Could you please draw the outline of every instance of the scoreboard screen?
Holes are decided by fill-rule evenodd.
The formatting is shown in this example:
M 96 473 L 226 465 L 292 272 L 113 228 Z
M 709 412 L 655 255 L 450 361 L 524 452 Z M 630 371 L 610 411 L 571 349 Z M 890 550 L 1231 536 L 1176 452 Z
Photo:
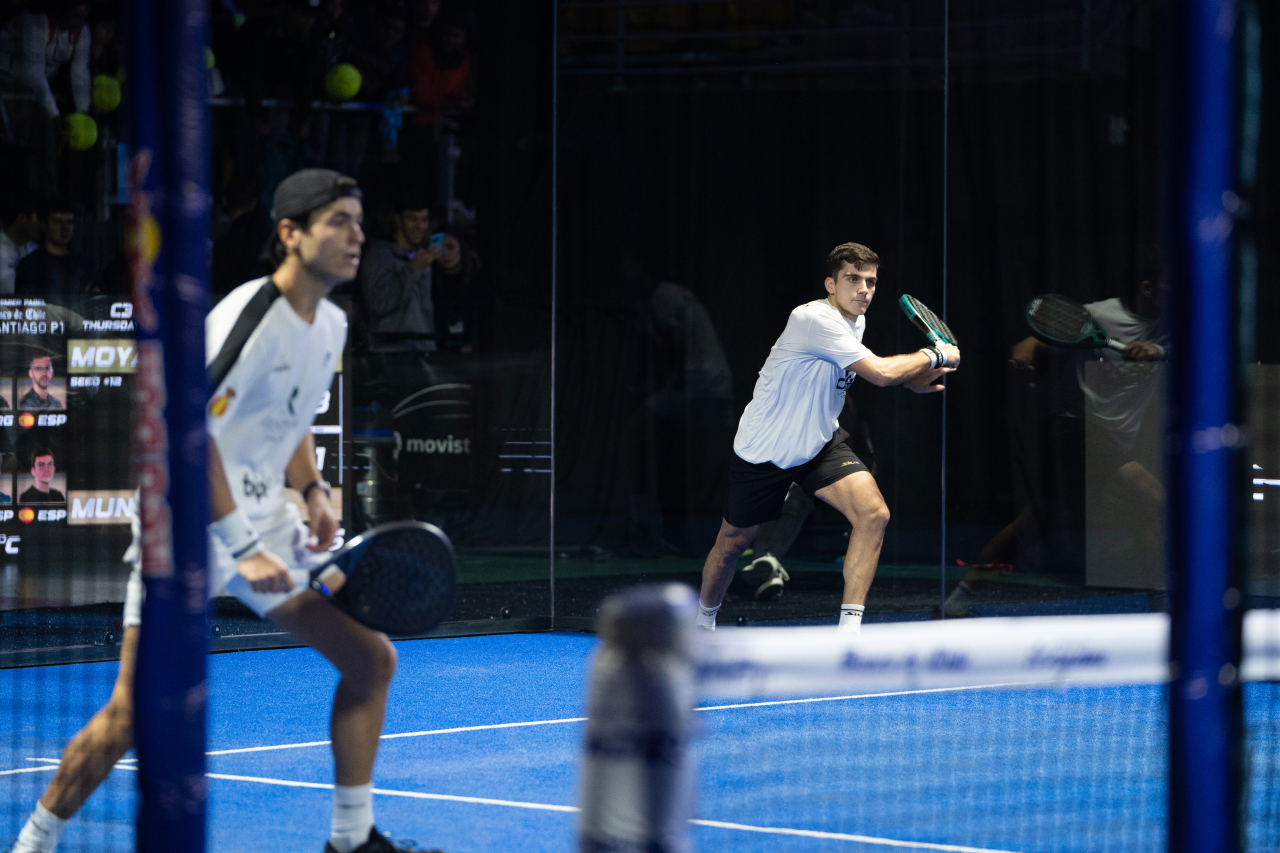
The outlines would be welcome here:
M 36 299 L 0 298 L 0 563 L 3 580 L 0 609 L 121 601 L 126 573 L 121 558 L 131 539 L 131 521 L 136 507 L 132 443 L 132 400 L 137 363 L 132 303 L 117 296 L 88 296 L 70 305 L 55 305 Z M 341 365 L 329 393 L 318 408 L 313 429 L 319 471 L 333 485 L 335 509 L 341 513 L 344 475 L 344 435 L 347 401 Z

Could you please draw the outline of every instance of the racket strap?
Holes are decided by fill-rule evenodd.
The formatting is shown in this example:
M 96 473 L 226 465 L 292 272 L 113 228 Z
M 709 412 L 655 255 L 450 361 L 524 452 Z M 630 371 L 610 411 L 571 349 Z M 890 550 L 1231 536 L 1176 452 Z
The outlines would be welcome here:
M 237 562 L 245 560 L 265 550 L 259 534 L 243 511 L 238 508 L 226 516 L 212 523 L 209 528 L 212 535 L 223 544 Z

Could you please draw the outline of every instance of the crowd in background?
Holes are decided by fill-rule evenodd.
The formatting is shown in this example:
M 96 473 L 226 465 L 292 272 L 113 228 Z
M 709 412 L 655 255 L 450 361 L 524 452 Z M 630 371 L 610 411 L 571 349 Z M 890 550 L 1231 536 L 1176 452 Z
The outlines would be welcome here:
M 327 167 L 360 179 L 366 198 L 367 267 L 347 290 L 357 318 L 360 347 L 471 352 L 475 344 L 478 255 L 475 249 L 474 212 L 455 196 L 456 131 L 475 102 L 475 17 L 467 0 L 210 0 L 210 48 L 206 56 L 212 112 L 212 280 L 215 299 L 243 282 L 269 272 L 261 255 L 272 226 L 269 209 L 276 184 L 301 167 Z M 125 292 L 123 202 L 117 152 L 129 129 L 120 125 L 130 90 L 118 43 L 124 25 L 120 0 L 0 0 L 0 296 L 25 295 L 60 301 L 84 293 Z

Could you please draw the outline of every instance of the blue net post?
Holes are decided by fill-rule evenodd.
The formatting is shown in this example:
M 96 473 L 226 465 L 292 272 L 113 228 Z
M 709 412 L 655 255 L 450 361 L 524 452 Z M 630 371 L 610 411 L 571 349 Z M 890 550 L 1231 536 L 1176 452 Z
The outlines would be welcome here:
M 135 734 L 139 763 L 137 851 L 199 853 L 205 849 L 205 716 L 207 564 L 207 441 L 205 429 L 204 318 L 209 306 L 209 174 L 207 80 L 203 51 L 207 43 L 207 0 L 132 0 L 128 17 L 133 95 L 133 154 L 130 165 L 130 258 L 139 354 L 135 396 L 135 463 L 141 499 L 143 569 L 146 591 L 135 685 Z
M 1230 0 L 1178 0 L 1167 5 L 1166 113 L 1164 138 L 1163 271 L 1168 288 L 1163 303 L 1173 342 L 1167 384 L 1168 582 L 1171 631 L 1169 850 L 1208 853 L 1239 850 L 1238 797 L 1240 594 L 1234 579 L 1233 456 L 1243 433 L 1235 425 L 1235 302 L 1231 268 L 1233 220 L 1228 207 L 1233 176 L 1234 51 L 1235 3 Z

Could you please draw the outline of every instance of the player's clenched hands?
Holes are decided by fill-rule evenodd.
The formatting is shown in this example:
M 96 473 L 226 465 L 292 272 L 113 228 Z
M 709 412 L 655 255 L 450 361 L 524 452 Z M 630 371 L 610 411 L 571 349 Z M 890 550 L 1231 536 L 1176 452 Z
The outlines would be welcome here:
M 315 552 L 327 551 L 331 547 L 338 528 L 338 522 L 334 514 L 328 495 L 321 488 L 313 488 L 308 498 L 309 528 L 311 533 L 315 538 L 315 542 L 307 545 L 308 550 Z
M 930 393 L 945 390 L 945 385 L 942 381 L 942 377 L 950 373 L 955 372 L 956 368 L 952 367 L 939 367 L 921 373 L 904 383 L 905 387 L 916 393 Z
M 1159 361 L 1163 353 L 1162 349 L 1155 344 L 1138 341 L 1133 341 L 1127 345 L 1121 354 L 1123 361 Z
M 936 346 L 942 353 L 944 357 L 944 363 L 946 367 L 955 368 L 959 366 L 960 362 L 960 350 L 956 346 L 940 342 Z
M 257 592 L 288 592 L 293 589 L 294 584 L 285 563 L 277 556 L 267 551 L 262 551 L 238 563 L 238 572 L 248 580 L 252 589 Z

